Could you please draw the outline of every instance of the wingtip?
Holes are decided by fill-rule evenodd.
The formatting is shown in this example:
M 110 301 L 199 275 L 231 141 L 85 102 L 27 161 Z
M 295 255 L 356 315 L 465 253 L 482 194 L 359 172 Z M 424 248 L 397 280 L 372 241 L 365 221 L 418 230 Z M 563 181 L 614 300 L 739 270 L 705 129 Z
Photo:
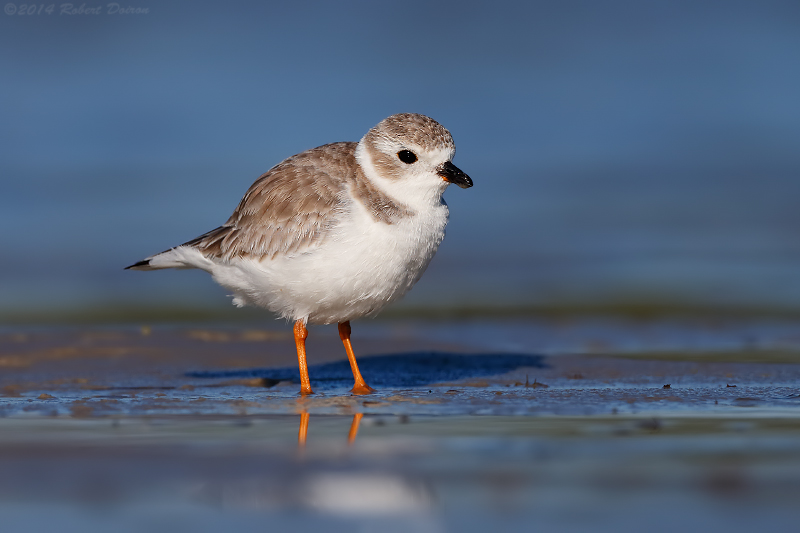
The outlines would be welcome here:
M 124 268 L 125 270 L 132 269 L 138 269 L 149 266 L 150 262 L 149 260 L 143 260 L 131 265 Z

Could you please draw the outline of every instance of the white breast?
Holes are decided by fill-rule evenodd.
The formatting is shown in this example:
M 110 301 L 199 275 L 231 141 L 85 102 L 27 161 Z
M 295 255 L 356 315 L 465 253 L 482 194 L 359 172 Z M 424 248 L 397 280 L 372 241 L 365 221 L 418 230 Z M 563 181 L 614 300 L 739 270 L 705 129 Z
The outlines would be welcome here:
M 238 305 L 254 305 L 266 308 L 288 319 L 306 319 L 314 324 L 340 322 L 374 314 L 389 303 L 401 297 L 418 281 L 441 243 L 448 217 L 448 209 L 443 201 L 417 210 L 414 215 L 397 220 L 392 224 L 375 221 L 362 205 L 353 200 L 348 211 L 334 230 L 316 247 L 303 254 L 260 261 L 249 259 L 226 265 L 218 264 L 212 271 L 215 281 L 235 292 L 234 303 Z

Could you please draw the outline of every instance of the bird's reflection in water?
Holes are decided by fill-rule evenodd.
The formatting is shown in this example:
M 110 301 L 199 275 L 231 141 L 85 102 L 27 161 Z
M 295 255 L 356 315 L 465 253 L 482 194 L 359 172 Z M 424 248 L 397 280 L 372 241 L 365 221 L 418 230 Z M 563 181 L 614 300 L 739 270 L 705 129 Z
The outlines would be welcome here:
M 298 438 L 298 446 L 302 448 L 306 444 L 308 428 L 309 420 L 309 413 L 304 411 L 301 415 Z
M 306 411 L 302 411 L 300 414 L 300 422 L 298 436 L 298 447 L 302 449 L 306 445 L 309 423 L 310 414 Z M 348 444 L 351 445 L 355 443 L 361 421 L 363 417 L 363 413 L 356 413 L 353 417 L 348 435 Z
M 363 413 L 356 413 L 353 418 L 349 432 L 348 437 L 348 444 L 352 445 L 355 441 L 363 415 Z
M 347 434 L 347 445 L 344 444 L 347 418 L 316 416 L 319 449 L 311 461 L 307 461 L 307 444 L 310 421 L 309 405 L 302 400 L 298 402 L 299 426 L 295 461 L 286 461 L 283 448 L 277 455 L 267 451 L 261 458 L 267 462 L 276 461 L 268 476 L 245 468 L 240 475 L 208 476 L 195 494 L 198 501 L 212 503 L 226 509 L 261 509 L 283 513 L 287 516 L 299 509 L 313 512 L 317 516 L 330 516 L 339 520 L 358 519 L 402 521 L 402 530 L 417 531 L 440 530 L 432 513 L 435 506 L 432 487 L 420 476 L 404 470 L 401 465 L 389 458 L 388 469 L 383 466 L 374 467 L 370 461 L 352 461 L 354 453 L 342 453 L 345 446 L 352 452 L 363 417 L 362 413 L 354 414 Z M 330 442 L 328 428 L 334 421 L 334 442 Z M 360 451 L 369 454 L 369 448 Z

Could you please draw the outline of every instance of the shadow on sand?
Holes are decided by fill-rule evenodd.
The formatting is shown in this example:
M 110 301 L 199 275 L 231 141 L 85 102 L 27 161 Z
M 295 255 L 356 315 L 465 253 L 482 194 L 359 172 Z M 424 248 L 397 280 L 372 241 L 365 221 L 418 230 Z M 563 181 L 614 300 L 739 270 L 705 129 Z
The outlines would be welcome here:
M 532 367 L 543 368 L 547 366 L 544 362 L 544 356 L 536 355 L 491 354 L 466 355 L 435 352 L 414 352 L 416 353 L 392 354 L 359 358 L 358 365 L 367 382 L 374 386 L 392 388 L 424 386 L 436 383 L 503 374 L 521 367 Z M 262 378 L 273 382 L 284 381 L 299 382 L 299 372 L 297 366 L 271 369 L 248 369 L 232 371 L 207 371 L 186 373 L 187 377 L 200 378 Z M 316 387 L 329 388 L 352 385 L 353 377 L 348 361 L 344 360 L 335 362 L 311 366 L 309 372 Z

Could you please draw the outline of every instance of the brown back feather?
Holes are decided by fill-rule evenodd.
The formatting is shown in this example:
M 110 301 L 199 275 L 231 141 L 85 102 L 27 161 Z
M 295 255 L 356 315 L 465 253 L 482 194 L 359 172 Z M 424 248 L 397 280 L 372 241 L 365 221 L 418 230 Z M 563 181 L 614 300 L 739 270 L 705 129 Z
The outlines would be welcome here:
M 300 153 L 281 162 L 255 181 L 225 224 L 183 245 L 196 247 L 206 255 L 226 260 L 236 257 L 252 256 L 273 258 L 279 255 L 302 252 L 313 246 L 329 231 L 345 208 L 342 196 L 349 184 L 355 196 L 377 221 L 392 224 L 396 218 L 409 215 L 409 210 L 375 188 L 363 174 L 355 159 L 356 142 L 329 144 Z

